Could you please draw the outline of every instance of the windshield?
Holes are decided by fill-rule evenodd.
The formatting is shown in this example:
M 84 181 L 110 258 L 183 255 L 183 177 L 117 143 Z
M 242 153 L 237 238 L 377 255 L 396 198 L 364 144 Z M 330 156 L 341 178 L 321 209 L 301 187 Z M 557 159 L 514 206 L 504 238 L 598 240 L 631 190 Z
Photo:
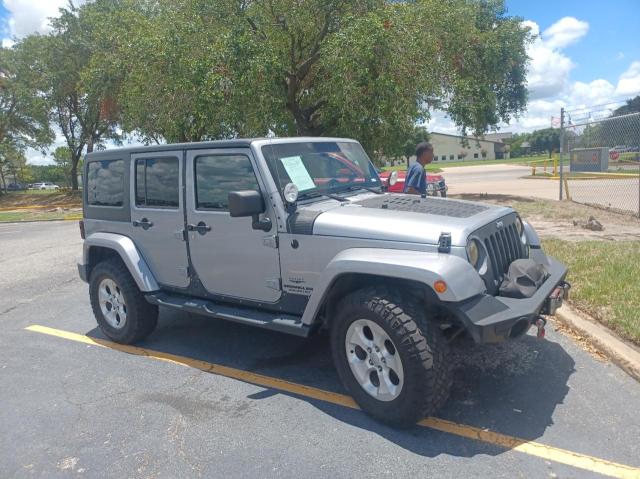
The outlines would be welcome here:
M 352 142 L 301 142 L 266 145 L 261 148 L 276 183 L 281 192 L 288 183 L 294 183 L 298 188 L 301 198 L 336 192 L 357 187 L 362 188 L 380 187 L 380 181 L 376 172 L 367 155 L 360 144 Z

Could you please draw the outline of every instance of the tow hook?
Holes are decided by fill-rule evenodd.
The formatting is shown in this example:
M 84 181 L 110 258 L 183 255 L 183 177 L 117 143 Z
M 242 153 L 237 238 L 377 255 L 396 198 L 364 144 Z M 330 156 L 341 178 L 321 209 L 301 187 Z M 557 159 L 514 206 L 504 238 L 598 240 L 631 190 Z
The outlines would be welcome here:
M 537 338 L 540 339 L 544 339 L 545 337 L 545 331 L 546 321 L 543 317 L 538 317 L 534 323 L 537 328 Z

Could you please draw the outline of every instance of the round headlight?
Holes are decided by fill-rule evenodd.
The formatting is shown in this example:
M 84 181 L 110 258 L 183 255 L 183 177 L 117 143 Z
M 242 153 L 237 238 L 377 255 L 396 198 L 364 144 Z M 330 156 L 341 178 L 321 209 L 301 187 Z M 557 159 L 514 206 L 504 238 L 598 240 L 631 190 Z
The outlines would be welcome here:
M 466 248 L 470 264 L 475 268 L 477 266 L 479 259 L 479 249 L 477 241 L 472 239 L 468 244 Z
M 294 183 L 288 183 L 285 187 L 283 192 L 284 194 L 285 201 L 290 204 L 294 204 L 297 200 L 299 192 L 298 188 L 297 187 Z
M 516 217 L 516 221 L 515 223 L 517 231 L 519 236 L 522 236 L 524 228 L 523 223 L 520 217 Z

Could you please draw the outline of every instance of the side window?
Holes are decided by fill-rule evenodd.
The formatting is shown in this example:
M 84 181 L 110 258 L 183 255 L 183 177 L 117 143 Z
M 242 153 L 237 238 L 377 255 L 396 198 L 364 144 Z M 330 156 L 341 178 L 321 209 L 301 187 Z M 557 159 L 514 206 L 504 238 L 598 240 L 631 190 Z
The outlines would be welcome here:
M 87 177 L 87 200 L 89 205 L 98 206 L 123 207 L 124 198 L 124 160 L 104 160 L 102 161 L 93 161 L 88 164 Z
M 135 204 L 139 207 L 170 208 L 179 208 L 179 162 L 177 158 L 159 158 L 157 159 L 137 159 L 135 163 Z
M 195 187 L 196 209 L 205 210 L 228 210 L 228 194 L 233 191 L 252 190 L 260 190 L 250 161 L 247 156 L 239 154 L 231 154 L 229 155 L 222 155 L 200 156 L 195 159 L 195 173 L 196 183 Z

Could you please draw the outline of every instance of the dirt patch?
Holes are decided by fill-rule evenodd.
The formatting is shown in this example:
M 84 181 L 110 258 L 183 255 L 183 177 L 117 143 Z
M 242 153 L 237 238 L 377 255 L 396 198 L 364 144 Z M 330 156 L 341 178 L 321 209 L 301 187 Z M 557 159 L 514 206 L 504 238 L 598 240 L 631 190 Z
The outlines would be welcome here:
M 549 325 L 553 327 L 554 330 L 572 338 L 581 348 L 595 359 L 601 362 L 607 362 L 609 357 L 593 344 L 589 338 L 577 331 L 563 324 L 554 317 L 549 317 Z
M 12 192 L 0 195 L 0 208 L 5 209 L 14 207 L 22 209 L 28 207 L 40 208 L 47 207 L 82 207 L 82 193 L 78 191 L 53 192 L 28 191 L 24 192 Z
M 636 217 L 603 210 L 567 201 L 559 201 L 539 199 L 507 195 L 483 194 L 465 194 L 453 196 L 461 199 L 484 202 L 512 207 L 520 213 L 524 219 L 532 224 L 541 237 L 561 239 L 568 241 L 578 241 L 601 240 L 617 241 L 640 240 L 640 220 Z M 602 231 L 594 231 L 583 227 L 591 216 L 604 226 Z

